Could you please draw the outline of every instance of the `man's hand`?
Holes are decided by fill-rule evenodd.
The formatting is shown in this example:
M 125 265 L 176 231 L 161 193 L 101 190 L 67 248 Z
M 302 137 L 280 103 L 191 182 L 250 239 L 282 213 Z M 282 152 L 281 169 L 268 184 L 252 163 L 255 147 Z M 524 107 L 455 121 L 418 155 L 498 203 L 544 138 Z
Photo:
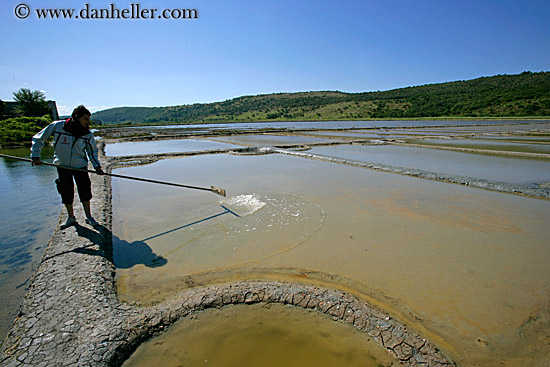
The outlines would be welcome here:
M 39 157 L 32 157 L 32 166 L 37 166 L 42 164 L 42 163 Z
M 96 168 L 95 169 L 95 170 L 98 175 L 102 175 L 106 174 L 104 172 L 101 168 L 102 167 L 98 167 Z

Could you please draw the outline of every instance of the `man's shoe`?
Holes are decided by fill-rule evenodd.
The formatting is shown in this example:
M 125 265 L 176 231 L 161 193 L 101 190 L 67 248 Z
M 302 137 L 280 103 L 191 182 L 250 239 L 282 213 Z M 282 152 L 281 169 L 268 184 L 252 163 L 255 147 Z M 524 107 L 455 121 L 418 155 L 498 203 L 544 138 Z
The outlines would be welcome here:
M 87 217 L 85 221 L 88 224 L 94 227 L 99 225 L 99 223 L 92 217 Z
M 60 227 L 61 229 L 65 229 L 77 223 L 76 218 L 74 217 L 68 217 L 64 224 L 63 223 Z

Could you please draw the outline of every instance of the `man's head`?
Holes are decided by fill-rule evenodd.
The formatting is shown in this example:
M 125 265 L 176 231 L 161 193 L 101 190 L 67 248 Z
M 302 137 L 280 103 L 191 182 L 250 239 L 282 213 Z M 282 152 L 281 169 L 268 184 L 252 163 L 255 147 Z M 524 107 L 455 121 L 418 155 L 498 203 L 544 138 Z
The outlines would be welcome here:
M 91 115 L 90 111 L 84 106 L 82 105 L 78 105 L 73 111 L 71 117 L 73 121 L 80 123 L 81 126 L 87 129 L 89 129 L 91 123 L 90 119 Z

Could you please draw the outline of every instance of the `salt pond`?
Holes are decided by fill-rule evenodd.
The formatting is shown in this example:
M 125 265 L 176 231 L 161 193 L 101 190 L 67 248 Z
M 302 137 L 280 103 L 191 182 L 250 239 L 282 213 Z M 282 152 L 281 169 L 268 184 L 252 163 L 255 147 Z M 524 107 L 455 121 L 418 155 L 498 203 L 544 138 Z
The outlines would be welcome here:
M 105 153 L 108 156 L 125 156 L 181 152 L 198 151 L 222 149 L 226 149 L 237 146 L 233 144 L 197 139 L 176 139 L 172 140 L 147 141 L 131 142 L 125 142 L 106 144 Z
M 476 126 L 463 126 L 441 127 L 427 127 L 422 129 L 422 130 L 446 133 L 466 133 L 509 132 L 525 133 L 530 132 L 534 132 L 542 130 L 548 131 L 550 128 L 550 124 L 546 121 L 516 122 L 510 121 L 500 121 L 502 122 L 497 122 L 485 124 L 473 124 Z M 461 123 L 456 125 L 462 125 Z
M 219 310 L 206 310 L 196 317 L 186 318 L 170 328 L 168 332 L 145 343 L 123 365 L 123 367 L 160 365 L 164 367 L 181 366 L 195 367 L 203 365 L 264 367 L 277 366 L 295 367 L 308 366 L 345 367 L 349 366 L 368 367 L 396 366 L 398 364 L 378 344 L 365 333 L 359 331 L 350 325 L 334 322 L 327 316 L 314 311 L 276 304 L 265 306 L 258 305 L 248 306 L 229 306 Z
M 308 153 L 325 155 L 368 162 L 372 162 L 408 168 L 415 168 L 433 172 L 449 174 L 508 183 L 527 184 L 550 182 L 550 160 L 537 160 L 517 158 L 508 158 L 449 151 L 404 146 L 380 145 L 363 146 L 359 145 L 338 145 L 336 146 L 328 146 L 312 147 Z
M 119 295 L 123 300 L 148 304 L 159 302 L 190 286 L 219 281 L 267 278 L 326 284 L 352 292 L 376 304 L 432 340 L 461 365 L 503 365 L 510 366 L 537 365 L 537 358 L 547 358 L 549 316 L 550 266 L 549 228 L 550 202 L 330 163 L 277 155 L 233 156 L 224 154 L 163 160 L 147 166 L 118 169 L 119 173 L 199 185 L 212 184 L 228 189 L 229 199 L 187 190 L 148 186 L 144 194 L 144 184 L 113 180 L 113 196 L 115 262 L 129 262 L 116 271 Z M 225 211 L 229 200 L 248 195 L 255 197 L 259 208 L 242 217 Z M 132 265 L 132 251 L 116 249 L 139 249 L 141 256 Z
M 546 154 L 550 154 L 550 145 L 546 144 L 520 143 L 503 141 L 501 140 L 497 141 L 477 139 L 424 139 L 419 141 L 412 141 L 414 142 L 423 144 L 436 145 L 467 148 L 487 150 L 507 151 L 516 152 L 542 153 Z
M 353 132 L 331 131 L 323 131 L 321 132 L 312 132 L 302 133 L 307 135 L 316 136 L 339 137 L 355 139 L 370 138 L 377 139 L 384 135 L 380 133 L 376 133 L 376 131 L 370 132 L 371 133 Z
M 306 282 L 344 289 L 380 306 L 432 339 L 462 365 L 547 366 L 550 319 L 550 278 L 548 274 L 548 202 L 327 163 L 274 155 L 257 157 L 219 155 L 161 161 L 145 167 L 119 170 L 145 177 L 200 185 L 213 184 L 228 189 L 228 199 L 202 193 L 114 180 L 115 242 L 117 257 L 119 294 L 123 299 L 145 303 L 159 302 L 185 287 L 221 281 L 264 278 Z M 26 163 L 0 161 L 0 207 L 3 254 L 0 259 L 3 314 L 0 329 L 7 330 L 23 296 L 28 281 L 54 229 L 61 207 L 54 183 L 56 171 L 47 167 L 30 168 Z M 466 172 L 511 182 L 536 182 L 545 168 L 530 160 L 503 163 L 462 160 L 454 163 L 454 154 L 441 160 L 428 153 L 431 163 L 408 150 L 415 158 L 392 157 L 392 151 L 382 153 L 382 157 L 408 162 L 415 167 L 426 164 L 426 169 L 450 166 L 453 173 Z M 448 134 L 525 133 L 550 128 L 549 124 L 520 124 L 493 126 L 494 122 L 431 121 L 351 122 L 276 123 L 269 126 L 291 129 L 476 124 L 485 126 L 413 129 L 420 133 Z M 198 139 L 194 147 L 162 142 L 134 142 L 115 151 L 112 156 L 227 148 L 236 145 Z M 368 130 L 342 133 L 342 137 L 378 133 L 396 137 L 413 130 Z M 277 137 L 275 143 L 302 143 L 306 140 Z M 232 124 L 220 124 L 212 129 L 240 128 Z M 242 129 L 257 129 L 259 124 L 246 124 Z M 271 144 L 252 140 L 238 144 Z M 531 135 L 521 139 L 547 138 Z M 20 155 L 29 157 L 27 148 Z M 497 173 L 496 165 L 506 172 Z
M 324 139 L 311 137 L 297 136 L 287 136 L 268 134 L 254 134 L 252 135 L 236 135 L 219 137 L 215 138 L 218 141 L 230 142 L 236 144 L 257 146 L 260 145 L 269 145 L 267 146 L 286 144 L 308 144 L 315 143 L 330 142 L 330 139 Z

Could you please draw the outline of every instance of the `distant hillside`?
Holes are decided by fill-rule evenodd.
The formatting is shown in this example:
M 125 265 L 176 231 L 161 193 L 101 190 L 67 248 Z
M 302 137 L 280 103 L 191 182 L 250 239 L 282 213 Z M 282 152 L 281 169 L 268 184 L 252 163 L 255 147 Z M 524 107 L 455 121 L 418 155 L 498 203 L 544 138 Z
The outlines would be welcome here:
M 535 117 L 550 116 L 550 72 L 525 72 L 517 75 L 498 75 L 470 80 L 417 86 L 385 91 L 358 93 L 346 93 L 334 91 L 290 93 L 285 93 L 240 97 L 222 102 L 164 107 L 120 107 L 97 112 L 92 117 L 106 124 L 121 123 L 155 123 L 170 122 L 174 123 L 293 120 L 349 120 L 383 118 L 463 117 Z

